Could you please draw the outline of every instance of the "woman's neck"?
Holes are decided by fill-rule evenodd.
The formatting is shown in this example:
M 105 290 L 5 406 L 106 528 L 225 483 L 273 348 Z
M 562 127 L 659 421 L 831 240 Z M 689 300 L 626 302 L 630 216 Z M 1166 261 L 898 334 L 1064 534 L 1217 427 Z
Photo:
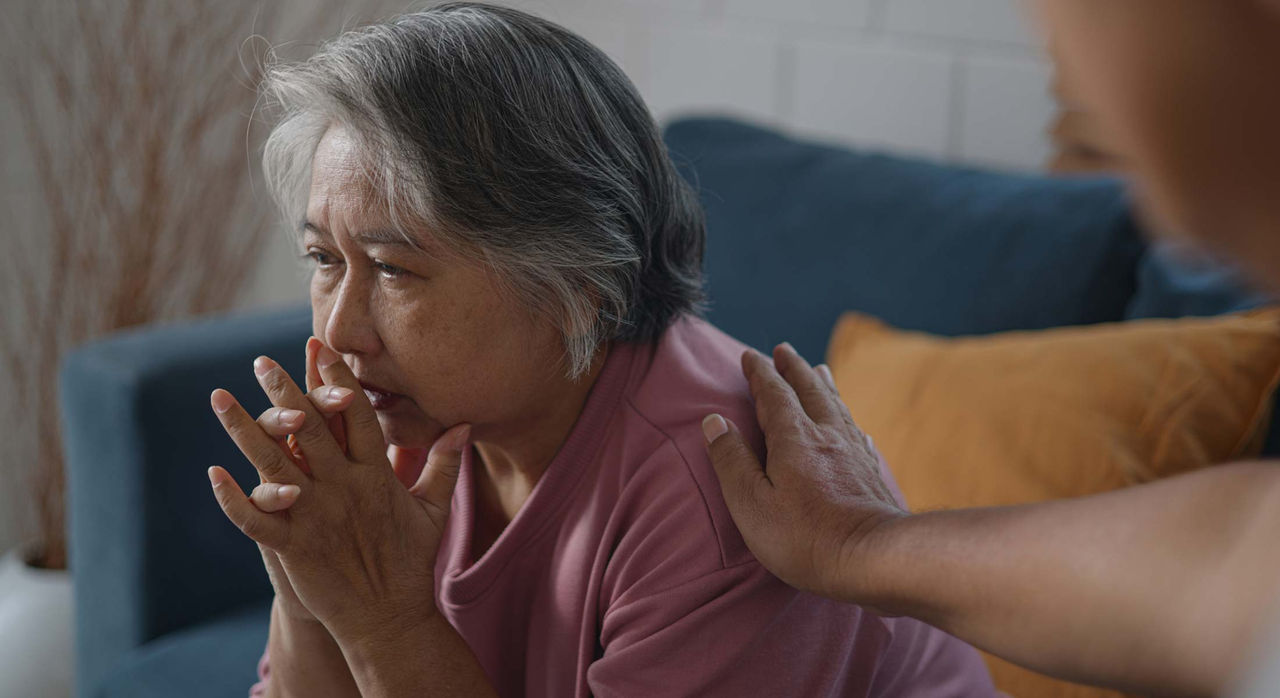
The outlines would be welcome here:
M 503 527 L 514 517 L 557 454 L 583 411 L 588 396 L 606 360 L 609 350 L 607 344 L 596 356 L 586 374 L 574 381 L 564 378 L 554 381 L 539 403 L 526 420 L 492 440 L 479 440 L 474 443 L 478 459 L 472 474 L 476 495 L 477 531 L 483 521 Z

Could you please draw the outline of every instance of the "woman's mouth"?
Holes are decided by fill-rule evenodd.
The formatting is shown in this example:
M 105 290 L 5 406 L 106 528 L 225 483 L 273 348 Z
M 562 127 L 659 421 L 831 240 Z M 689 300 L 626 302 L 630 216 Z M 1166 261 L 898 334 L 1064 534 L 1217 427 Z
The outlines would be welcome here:
M 370 402 L 373 408 L 378 411 L 387 410 L 395 406 L 403 396 L 399 394 L 391 392 L 374 385 L 361 381 L 360 384 L 363 390 Z

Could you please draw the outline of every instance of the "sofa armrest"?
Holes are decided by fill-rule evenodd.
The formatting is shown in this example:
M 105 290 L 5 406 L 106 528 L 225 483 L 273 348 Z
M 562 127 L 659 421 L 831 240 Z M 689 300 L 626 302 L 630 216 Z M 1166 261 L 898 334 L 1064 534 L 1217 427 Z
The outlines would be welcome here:
M 70 566 L 73 573 L 77 634 L 77 683 L 81 695 L 89 695 L 121 656 L 151 639 L 200 622 L 271 594 L 257 547 L 224 518 L 211 493 L 205 471 L 212 464 L 222 465 L 246 488 L 258 483 L 255 471 L 225 435 L 208 405 L 208 396 L 216 386 L 230 389 L 253 415 L 270 405 L 254 380 L 252 358 L 264 353 L 276 359 L 301 383 L 304 367 L 304 347 L 311 328 L 309 309 L 294 309 L 262 315 L 232 317 L 123 333 L 88 344 L 66 357 L 60 375 L 62 423 L 68 473 Z

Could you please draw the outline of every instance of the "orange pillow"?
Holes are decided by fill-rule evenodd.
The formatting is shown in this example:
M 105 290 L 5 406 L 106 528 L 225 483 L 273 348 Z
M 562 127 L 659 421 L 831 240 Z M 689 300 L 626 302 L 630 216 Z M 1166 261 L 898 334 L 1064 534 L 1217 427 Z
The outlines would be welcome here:
M 838 321 L 826 357 L 843 397 L 857 423 L 876 441 L 913 510 L 1003 505 L 1093 494 L 1242 458 L 1257 456 L 1265 439 L 1273 395 L 1280 377 L 1280 307 L 1205 319 L 1152 320 L 965 338 L 944 338 L 893 329 L 871 317 L 849 312 Z M 997 686 L 1014 696 L 1089 698 L 1122 694 L 1057 681 L 988 657 Z

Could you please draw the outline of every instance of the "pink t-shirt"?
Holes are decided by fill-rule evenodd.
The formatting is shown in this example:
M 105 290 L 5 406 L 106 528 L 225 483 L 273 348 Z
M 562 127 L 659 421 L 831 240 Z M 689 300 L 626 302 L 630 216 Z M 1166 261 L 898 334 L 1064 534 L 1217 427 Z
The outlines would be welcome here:
M 883 619 L 859 608 L 796 591 L 767 572 L 748 551 L 729 514 L 703 444 L 699 420 L 712 410 L 731 418 L 758 449 L 763 442 L 739 359 L 745 347 L 702 320 L 686 318 L 673 325 L 656 344 L 615 344 L 570 435 L 512 522 L 478 562 L 470 559 L 474 498 L 471 456 L 465 457 L 436 571 L 438 606 L 470 646 L 501 696 L 917 696 L 935 698 L 996 695 L 978 653 L 961 641 L 912 619 Z

